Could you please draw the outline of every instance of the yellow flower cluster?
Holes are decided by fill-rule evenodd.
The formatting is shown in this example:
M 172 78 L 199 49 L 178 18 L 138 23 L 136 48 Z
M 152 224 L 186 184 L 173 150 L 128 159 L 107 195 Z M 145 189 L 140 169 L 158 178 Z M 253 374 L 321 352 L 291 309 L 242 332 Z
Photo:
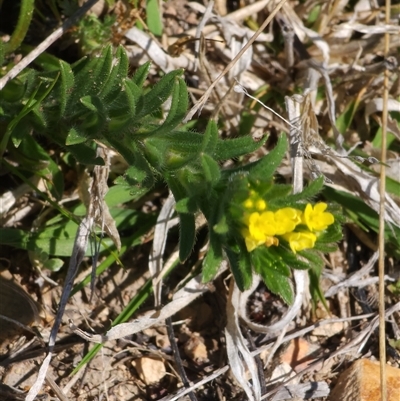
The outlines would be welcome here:
M 330 213 L 325 211 L 328 204 L 321 202 L 314 205 L 308 204 L 303 212 L 297 209 L 287 207 L 274 211 L 269 211 L 265 201 L 252 192 L 250 196 L 243 204 L 246 211 L 244 215 L 243 222 L 246 226 L 242 231 L 245 241 L 247 249 L 250 252 L 259 246 L 264 245 L 268 247 L 273 246 L 279 246 L 279 236 L 287 241 L 291 249 L 295 253 L 302 250 L 313 248 L 317 239 L 318 234 L 323 231 L 330 225 L 334 223 L 334 216 Z M 296 227 L 300 225 L 305 228 L 295 232 Z

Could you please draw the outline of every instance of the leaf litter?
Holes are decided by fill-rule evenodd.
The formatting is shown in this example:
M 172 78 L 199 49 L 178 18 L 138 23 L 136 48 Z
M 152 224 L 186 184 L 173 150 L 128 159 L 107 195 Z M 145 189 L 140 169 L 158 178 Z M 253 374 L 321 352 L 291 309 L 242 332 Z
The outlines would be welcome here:
M 377 255 L 354 234 L 341 246 L 338 267 L 332 258 L 324 274 L 325 296 L 329 302 L 329 314 L 324 316 L 322 304 L 312 309 L 301 291 L 296 293 L 296 308 L 287 310 L 280 300 L 268 293 L 269 301 L 283 314 L 276 323 L 267 322 L 262 313 L 256 323 L 248 317 L 256 296 L 265 291 L 257 278 L 248 293 L 241 294 L 227 281 L 225 265 L 214 284 L 203 285 L 199 276 L 189 269 L 184 278 L 175 272 L 169 281 L 163 281 L 163 274 L 178 260 L 173 241 L 168 245 L 168 232 L 177 221 L 171 220 L 173 206 L 168 197 L 163 206 L 155 196 L 142 206 L 159 212 L 151 251 L 144 240 L 142 247 L 125 255 L 127 272 L 116 266 L 97 280 L 92 304 L 86 289 L 67 300 L 78 267 L 85 258 L 85 252 L 93 224 L 105 219 L 108 234 L 118 243 L 119 235 L 107 213 L 108 208 L 103 199 L 106 180 L 99 178 L 98 193 L 96 211 L 104 210 L 100 215 L 88 215 L 81 223 L 71 261 L 62 296 L 59 290 L 43 283 L 41 288 L 48 293 L 44 307 L 51 315 L 60 297 L 67 310 L 62 325 L 63 308 L 59 308 L 56 323 L 47 318 L 37 327 L 50 349 L 44 349 L 38 336 L 24 346 L 20 341 L 10 345 L 1 360 L 2 378 L 7 396 L 14 393 L 15 399 L 24 399 L 23 385 L 31 386 L 27 400 L 46 399 L 45 394 L 55 393 L 62 400 L 87 400 L 105 398 L 110 400 L 151 399 L 174 400 L 188 395 L 200 399 L 242 399 L 245 393 L 249 400 L 305 398 L 306 393 L 315 399 L 326 399 L 341 368 L 365 354 L 376 356 L 376 311 L 355 289 L 373 294 L 377 277 L 374 267 Z M 254 38 L 253 44 L 230 69 L 225 68 L 255 33 L 242 22 L 248 18 L 259 26 L 276 6 L 269 1 L 259 1 L 228 13 L 226 4 L 206 7 L 199 3 L 168 1 L 164 9 L 176 12 L 163 16 L 170 22 L 165 27 L 167 38 L 183 34 L 200 39 L 194 49 L 187 48 L 177 57 L 171 57 L 164 46 L 144 31 L 131 27 L 125 34 L 132 67 L 151 59 L 155 73 L 185 67 L 187 78 L 198 82 L 191 94 L 194 105 L 225 70 L 227 70 L 200 109 L 205 113 L 217 108 L 223 116 L 227 137 L 238 134 L 238 115 L 246 109 L 256 122 L 249 131 L 256 136 L 257 123 L 262 120 L 262 130 L 274 133 L 278 127 L 288 133 L 291 128 L 263 109 L 250 108 L 244 95 L 231 90 L 238 82 L 248 91 L 257 91 L 264 86 L 273 88 L 283 97 L 293 94 L 293 81 L 304 90 L 302 95 L 292 98 L 302 109 L 297 117 L 289 120 L 298 125 L 296 139 L 306 164 L 304 176 L 323 175 L 332 186 L 360 198 L 378 213 L 379 201 L 376 176 L 359 165 L 359 161 L 345 151 L 343 145 L 371 140 L 351 124 L 369 129 L 372 119 L 380 124 L 382 71 L 387 67 L 398 76 L 399 26 L 370 22 L 383 11 L 359 0 L 353 9 L 345 2 L 336 3 L 329 9 L 327 4 L 285 2 L 274 23 Z M 283 374 L 278 374 L 270 367 L 283 365 L 284 344 L 307 335 L 306 341 L 317 346 L 316 359 L 307 367 L 295 373 L 291 367 Z M 155 303 L 148 301 L 133 321 L 110 327 L 110 322 L 140 290 L 149 277 L 153 282 Z M 181 350 L 181 364 L 188 376 L 188 386 L 183 387 L 166 336 L 165 321 L 172 317 L 175 340 Z M 73 377 L 67 376 L 87 351 L 88 341 L 106 344 L 99 355 Z M 400 226 L 399 199 L 387 192 L 385 206 L 386 220 L 394 229 Z M 399 295 L 393 294 L 387 300 L 387 319 L 391 319 L 393 336 L 399 335 Z M 17 367 L 25 372 L 31 360 L 41 363 L 38 381 L 30 372 L 29 379 L 17 374 Z M 197 338 L 203 358 L 183 357 L 192 338 Z M 393 56 L 382 61 L 382 33 L 391 33 L 390 46 Z M 285 53 L 265 51 L 280 33 L 285 39 Z M 202 324 L 196 326 L 197 313 L 205 304 L 215 313 Z M 389 110 L 398 111 L 396 81 L 392 80 Z M 19 207 L 18 198 L 9 199 L 4 214 L 11 215 Z M 344 323 L 340 332 L 319 331 L 315 329 L 335 323 Z M 357 103 L 350 122 L 338 120 L 351 106 L 356 97 Z M 286 115 L 283 103 L 269 101 L 269 105 L 279 114 Z M 256 347 L 252 352 L 243 332 L 249 328 Z M 310 27 L 309 20 L 316 7 L 321 7 L 320 18 Z M 392 119 L 389 123 L 389 131 L 399 138 L 398 123 Z M 179 18 L 180 8 L 191 15 L 192 25 Z M 26 282 L 33 279 L 20 270 L 15 279 Z M 218 41 L 204 42 L 194 24 L 202 27 L 202 34 Z M 257 358 L 269 362 L 260 373 L 256 363 Z M 398 352 L 394 349 L 390 362 L 399 367 Z M 186 308 L 192 316 L 173 322 Z M 373 153 L 373 144 L 361 158 L 362 163 Z M 261 394 L 260 381 L 266 381 L 268 394 Z M 286 178 L 290 178 L 289 169 L 283 166 L 279 172 Z M 353 312 L 344 305 L 350 298 Z M 22 340 L 30 335 L 22 327 Z M 323 95 L 319 94 L 320 80 L 324 88 Z M 398 269 L 398 259 L 389 261 Z M 328 143 L 336 142 L 336 152 Z M 391 275 L 386 275 L 386 281 L 393 282 Z M 317 315 L 325 317 L 316 322 Z

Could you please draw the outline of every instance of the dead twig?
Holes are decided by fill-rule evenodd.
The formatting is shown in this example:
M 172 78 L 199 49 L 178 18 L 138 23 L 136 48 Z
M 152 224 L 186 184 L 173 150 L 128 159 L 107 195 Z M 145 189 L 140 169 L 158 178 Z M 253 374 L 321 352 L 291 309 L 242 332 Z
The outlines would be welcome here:
M 171 346 L 174 357 L 180 377 L 185 388 L 188 389 L 190 386 L 190 384 L 184 368 L 178 347 L 175 339 L 174 330 L 172 325 L 172 321 L 170 317 L 165 320 L 167 328 L 168 336 Z M 197 397 L 193 391 L 189 391 L 188 395 L 191 401 L 197 401 Z
M 219 76 L 215 80 L 199 100 L 192 108 L 187 115 L 183 121 L 185 123 L 189 121 L 194 115 L 198 111 L 203 107 L 209 97 L 211 93 L 214 88 L 223 77 L 227 74 L 254 42 L 256 39 L 264 30 L 269 24 L 287 0 L 281 0 L 259 28 L 233 59 L 225 68 Z
M 379 210 L 379 234 L 378 238 L 379 244 L 379 258 L 378 262 L 379 278 L 379 349 L 380 371 L 380 378 L 381 400 L 384 401 L 388 400 L 387 385 L 386 360 L 386 344 L 385 321 L 385 282 L 384 277 L 385 269 L 385 210 L 386 188 L 386 172 L 385 165 L 387 156 L 386 152 L 387 146 L 387 133 L 388 111 L 387 105 L 389 97 L 389 69 L 385 69 L 383 85 L 383 99 L 382 122 L 382 132 L 380 177 L 379 190 L 380 199 Z M 390 22 L 390 12 L 391 0 L 385 0 L 385 22 L 388 26 Z M 386 59 L 389 55 L 390 41 L 389 32 L 385 32 L 385 38 L 384 55 Z
M 294 339 L 302 337 L 317 328 L 330 324 L 341 322 L 346 322 L 367 319 L 377 315 L 372 313 L 370 314 L 359 315 L 353 317 L 328 319 L 315 323 L 307 327 L 287 335 L 282 339 L 282 343 L 288 342 Z M 173 395 L 170 395 L 161 399 L 160 401 L 176 401 L 193 390 L 200 387 L 222 375 L 229 370 L 229 365 L 225 365 L 225 366 L 215 371 L 210 375 L 199 381 L 191 385 L 190 388 L 180 390 Z M 251 352 L 251 356 L 255 356 L 273 347 L 275 343 L 270 343 Z M 283 399 L 278 397 L 278 395 L 285 386 L 283 386 L 261 397 L 264 398 L 276 394 L 273 400 Z M 388 316 L 400 308 L 400 304 L 385 311 Z M 310 366 L 306 371 L 300 372 L 296 377 L 304 374 L 309 371 Z M 345 346 L 336 351 L 337 352 L 341 351 Z M 329 358 L 334 356 L 337 354 L 329 356 Z M 312 365 L 313 369 L 316 366 Z

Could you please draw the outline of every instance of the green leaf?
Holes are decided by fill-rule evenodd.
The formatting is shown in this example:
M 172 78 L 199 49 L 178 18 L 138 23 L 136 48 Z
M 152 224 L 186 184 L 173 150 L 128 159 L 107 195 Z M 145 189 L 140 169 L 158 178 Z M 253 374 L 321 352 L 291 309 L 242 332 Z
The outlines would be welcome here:
M 0 146 L 0 156 L 2 155 L 8 143 L 10 135 L 15 147 L 18 147 L 22 139 L 20 135 L 13 138 L 13 132 L 19 122 L 31 112 L 35 112 L 36 107 L 36 113 L 40 114 L 39 110 L 39 106 L 44 99 L 48 96 L 53 89 L 57 81 L 58 77 L 57 75 L 51 84 L 47 86 L 43 93 L 36 100 L 35 96 L 39 93 L 40 87 L 40 83 L 33 92 L 21 111 L 14 117 L 8 125 L 5 133 L 2 139 Z M 19 132 L 26 136 L 27 125 L 24 121 L 20 127 L 26 130 Z
M 383 139 L 383 133 L 381 125 L 377 130 L 373 139 L 371 143 L 372 147 L 376 149 L 380 149 L 382 147 Z M 386 149 L 388 149 L 396 142 L 397 138 L 397 136 L 390 132 L 386 132 Z
M 137 198 L 128 187 L 120 185 L 115 185 L 110 187 L 104 199 L 107 204 L 109 208 L 132 201 L 136 201 Z
M 349 216 L 356 224 L 365 224 L 371 228 L 376 232 L 380 231 L 379 230 L 379 221 L 378 214 L 371 208 L 361 199 L 347 192 L 336 190 L 330 187 L 324 187 L 323 192 L 324 196 L 328 199 L 336 202 L 340 204 L 343 208 L 343 212 Z M 387 233 L 387 230 L 384 231 Z
M 91 80 L 92 76 L 92 72 L 95 67 L 97 63 L 101 63 L 101 60 L 91 59 L 87 58 L 83 58 L 71 66 L 75 79 L 74 86 L 73 90 L 69 98 L 68 104 L 68 108 L 73 109 L 79 100 L 79 98 L 89 93 L 91 86 L 92 82 Z
M 2 239 L 4 238 L 3 244 L 12 246 L 15 248 L 28 250 L 40 255 L 45 254 L 53 256 L 68 257 L 71 255 L 75 241 L 76 232 L 78 227 L 76 222 L 58 217 L 53 224 L 48 223 L 37 232 L 33 233 L 20 230 L 5 228 L 0 230 L 0 235 Z M 110 208 L 110 212 L 119 230 L 129 230 L 134 231 L 137 239 L 151 228 L 155 223 L 155 216 L 147 214 L 145 215 L 134 210 L 123 209 L 119 208 Z M 113 242 L 109 237 L 101 240 L 100 253 L 113 247 Z M 92 251 L 89 246 L 86 252 L 86 256 L 92 256 Z M 84 209 L 81 214 L 85 214 Z
M 265 251 L 274 259 L 275 268 L 278 268 L 278 264 L 280 269 L 286 272 L 285 274 L 288 276 L 290 275 L 290 271 L 287 269 L 289 268 L 301 270 L 306 270 L 310 268 L 309 262 L 301 259 L 295 254 L 292 251 L 284 240 L 280 240 L 281 244 L 278 248 L 272 247 Z
M 157 36 L 161 36 L 162 34 L 163 27 L 161 17 L 161 12 L 159 8 L 159 4 L 158 0 L 147 0 L 146 3 L 146 19 L 147 25 L 149 29 L 153 34 Z
M 336 121 L 336 125 L 338 129 L 341 134 L 344 134 L 347 130 L 349 128 L 359 104 L 360 100 L 355 100 L 351 101 L 347 106 L 344 112 L 338 117 Z
M 29 120 L 21 118 L 13 128 L 11 139 L 13 144 L 15 148 L 18 148 L 22 141 L 31 133 L 32 127 Z
M 170 96 L 173 90 L 176 79 L 179 76 L 183 74 L 183 70 L 174 70 L 164 76 L 148 93 L 143 96 L 143 106 L 142 110 L 138 114 L 137 118 L 141 118 L 146 115 L 150 115 L 160 109 L 162 105 Z
M 97 106 L 93 103 L 99 103 L 99 99 L 96 98 L 96 97 L 89 95 L 80 98 L 80 102 L 88 109 L 92 111 L 97 112 L 98 110 Z M 101 105 L 101 102 L 100 103 Z
M 126 77 L 128 72 L 129 62 L 127 55 L 123 47 L 119 46 L 117 49 L 114 59 L 114 63 L 109 72 L 107 80 L 104 84 L 99 93 L 99 96 L 107 103 L 112 101 L 121 91 L 121 89 L 119 85 L 122 79 Z
M 22 81 L 16 78 L 12 80 L 7 82 L 7 83 L 4 87 L 1 92 L 1 98 L 2 102 L 8 102 L 10 103 L 17 102 L 22 99 L 26 92 L 26 87 L 25 82 Z
M 189 213 L 193 214 L 198 211 L 198 207 L 196 201 L 193 197 L 185 197 L 176 202 L 175 208 L 178 213 Z
M 298 255 L 305 259 L 309 262 L 308 268 L 313 268 L 311 269 L 317 270 L 321 272 L 325 265 L 325 264 L 319 253 L 314 248 L 312 249 L 305 250 L 298 252 Z
M 226 234 L 228 233 L 230 228 L 227 222 L 227 219 L 225 215 L 223 215 L 219 222 L 212 227 L 213 231 L 218 234 Z
M 188 95 L 187 88 L 185 83 L 182 79 L 178 79 L 174 85 L 172 93 L 170 109 L 167 116 L 162 124 L 156 129 L 150 133 L 152 135 L 164 133 L 167 133 L 175 129 L 177 125 L 181 123 L 186 114 L 188 107 Z
M 183 210 L 187 208 L 187 212 L 178 213 L 180 221 L 179 252 L 179 257 L 181 261 L 185 261 L 189 256 L 193 249 L 195 241 L 196 230 L 195 227 L 195 218 L 193 213 L 188 213 L 190 208 L 194 207 L 194 202 L 188 198 L 186 191 L 179 181 L 177 180 L 173 174 L 166 174 L 165 179 L 171 190 L 177 203 L 177 209 L 182 208 Z
M 81 132 L 79 132 L 77 128 L 71 128 L 68 133 L 67 136 L 65 144 L 68 146 L 70 145 L 74 145 L 82 143 L 86 141 L 87 139 L 85 135 Z
M 205 132 L 203 135 L 203 139 L 201 147 L 201 151 L 209 154 L 213 154 L 215 151 L 218 141 L 218 128 L 216 123 L 214 120 L 210 120 L 207 125 Z
M 21 1 L 19 5 L 20 9 L 17 23 L 15 25 L 15 21 L 13 21 L 13 30 L 12 34 L 7 43 L 4 44 L 4 50 L 6 54 L 8 54 L 16 50 L 22 44 L 30 26 L 31 22 L 35 9 L 35 0 L 25 0 Z M 6 18 L 5 14 L 2 18 Z
M 151 66 L 151 62 L 146 62 L 146 63 L 138 67 L 135 73 L 132 78 L 132 81 L 140 88 L 142 87 L 150 71 Z
M 308 26 L 316 22 L 317 21 L 319 16 L 320 16 L 321 10 L 321 5 L 313 5 L 308 15 L 307 22 L 307 26 Z
M 236 245 L 225 249 L 235 281 L 240 291 L 244 291 L 246 289 L 250 287 L 252 280 L 252 274 L 251 263 L 248 252 L 242 247 Z
M 62 256 L 71 256 L 72 251 L 75 240 L 75 235 L 77 227 L 76 223 L 70 222 L 69 223 L 56 226 L 52 228 L 48 228 L 44 231 L 33 234 L 22 230 L 7 228 L 0 229 L 0 235 L 2 239 L 2 244 L 12 246 L 18 249 L 23 249 L 36 252 L 44 252 L 49 255 Z
M 121 154 L 129 165 L 132 166 L 136 165 L 139 158 L 143 158 L 133 141 L 129 139 L 126 135 L 122 135 L 122 137 L 115 135 L 108 135 L 106 136 L 108 143 Z M 147 167 L 145 169 L 141 162 L 140 169 L 149 172 L 151 171 L 147 163 L 146 162 Z
M 180 226 L 179 249 L 179 258 L 182 263 L 188 258 L 192 251 L 194 246 L 196 233 L 195 226 L 195 218 L 193 214 L 179 214 Z
M 181 180 L 178 180 L 176 176 L 173 172 L 165 172 L 164 176 L 164 180 L 165 180 L 172 193 L 174 196 L 176 202 L 178 203 L 182 200 L 190 198 L 189 197 L 188 193 L 185 188 L 182 184 Z
M 109 118 L 108 127 L 108 131 L 104 132 L 105 138 L 115 137 L 116 132 L 131 130 L 133 127 L 135 118 L 137 101 L 141 95 L 141 92 L 135 83 L 125 79 L 123 82 L 124 91 L 119 91 L 115 98 L 108 106 Z
M 200 134 L 176 131 L 160 135 L 153 135 L 143 140 L 144 148 L 144 153 L 150 164 L 155 167 L 158 171 L 166 170 L 171 171 L 179 169 L 190 163 L 194 167 L 194 162 L 198 157 L 201 140 L 202 138 Z
M 337 223 L 336 223 L 329 226 L 328 229 L 321 233 L 318 237 L 316 245 L 324 244 L 325 245 L 334 243 L 342 239 L 342 229 L 341 224 Z
M 222 248 L 218 238 L 218 236 L 210 236 L 210 246 L 206 256 L 205 257 L 203 262 L 202 275 L 202 282 L 206 283 L 212 280 L 216 275 L 221 264 L 223 259 L 222 254 Z
M 2 245 L 6 245 L 11 246 L 18 249 L 28 249 L 28 245 L 30 240 L 31 233 L 20 229 L 10 228 L 0 228 L 0 237 L 2 240 Z M 34 251 L 34 248 L 30 249 Z
M 72 155 L 76 158 L 79 163 L 86 164 L 100 165 L 104 165 L 104 161 L 101 157 L 97 157 L 95 149 L 87 144 L 82 143 L 80 144 L 72 145 L 68 147 L 68 149 Z
M 396 196 L 396 197 L 400 197 L 400 177 L 399 175 L 398 180 L 393 179 L 389 177 L 386 177 L 386 188 L 389 193 Z
M 103 89 L 107 87 L 109 77 L 112 65 L 112 53 L 111 46 L 107 46 L 102 52 L 99 57 L 97 57 L 90 59 L 83 59 L 72 66 L 72 69 L 75 75 L 75 81 L 74 90 L 71 94 L 69 103 L 73 108 L 80 98 L 88 95 L 89 93 L 98 95 L 102 93 Z
M 128 185 L 132 187 L 131 189 L 134 193 L 139 194 L 143 194 L 147 192 L 154 184 L 154 180 L 150 169 L 145 160 L 141 160 L 137 159 L 137 163 L 132 164 L 125 172 L 124 179 Z
M 281 296 L 284 301 L 289 304 L 293 303 L 293 290 L 290 278 L 290 270 L 278 250 L 272 247 L 268 248 L 262 247 L 258 247 L 252 253 L 252 258 L 255 271 L 262 277 L 269 290 L 278 295 Z
M 292 186 L 279 184 L 280 185 L 272 185 L 268 190 L 264 192 L 260 191 L 262 195 L 268 197 L 268 208 L 272 210 L 276 210 L 285 207 L 292 207 L 297 209 L 304 210 L 306 203 L 310 202 L 315 196 L 319 193 L 323 186 L 323 176 L 314 181 L 301 192 L 296 194 L 289 193 L 292 191 Z
M 333 243 L 334 244 L 322 243 L 317 242 L 314 247 L 313 249 L 322 253 L 330 253 L 336 251 L 338 248 L 337 244 Z
M 110 73 L 112 69 L 112 64 L 113 58 L 111 45 L 107 45 L 103 50 L 98 58 L 95 57 L 94 60 L 97 60 L 95 64 L 93 71 L 89 71 L 89 78 L 91 81 L 91 89 L 94 93 L 98 94 L 102 93 L 103 90 L 109 79 Z M 97 61 L 100 59 L 102 61 Z
M 80 101 L 90 112 L 86 114 L 81 124 L 81 128 L 87 131 L 86 135 L 95 138 L 99 137 L 99 135 L 102 130 L 106 126 L 107 114 L 105 106 L 101 100 L 97 95 L 89 95 L 81 98 L 80 97 Z
M 60 79 L 59 104 L 59 118 L 61 118 L 65 113 L 69 96 L 74 85 L 74 75 L 72 71 L 71 66 L 60 59 L 59 63 L 60 73 Z
M 31 169 L 32 172 L 42 177 L 46 184 L 47 190 L 50 191 L 53 197 L 58 200 L 62 198 L 64 191 L 64 176 L 57 163 L 49 156 L 49 152 L 43 149 L 35 138 L 30 135 L 29 134 L 21 143 L 17 151 L 25 157 L 22 163 L 25 169 Z
M 201 163 L 204 175 L 205 181 L 208 183 L 213 184 L 219 181 L 219 180 L 221 176 L 220 172 L 220 168 L 217 162 L 212 158 L 206 154 L 202 154 L 201 157 Z
M 258 180 L 251 184 L 260 195 L 268 199 L 268 210 L 275 210 L 289 205 L 290 193 L 294 188 L 290 185 L 274 185 L 268 182 L 268 183 L 261 182 Z
M 309 271 L 310 284 L 309 285 L 311 297 L 313 301 L 314 305 L 316 305 L 318 301 L 321 301 L 327 311 L 331 310 L 328 306 L 326 299 L 320 285 L 320 279 L 322 268 L 321 270 L 317 268 L 311 268 Z
M 127 112 L 127 113 L 131 114 L 132 119 L 135 114 L 136 110 L 136 105 L 142 93 L 140 87 L 133 82 L 133 80 L 129 80 L 128 79 L 124 80 L 124 87 L 127 92 L 128 96 L 128 100 L 129 104 L 126 106 Z
M 281 163 L 287 149 L 287 140 L 286 135 L 280 135 L 278 142 L 274 149 L 270 151 L 267 155 L 257 162 L 253 164 L 250 168 L 250 175 L 251 179 L 256 180 L 265 181 L 270 181 L 273 177 L 277 168 Z
M 304 188 L 300 193 L 294 194 L 290 194 L 287 198 L 287 202 L 291 204 L 294 203 L 298 202 L 302 202 L 303 204 L 307 201 L 311 201 L 313 197 L 314 197 L 319 194 L 322 189 L 324 186 L 324 177 L 321 176 L 314 180 L 309 182 L 310 183 L 306 186 Z
M 263 140 L 256 142 L 250 137 L 241 137 L 243 138 L 227 139 L 218 141 L 213 155 L 216 160 L 226 160 L 238 157 L 253 152 L 262 146 L 266 142 Z
M 54 272 L 56 272 L 60 270 L 63 266 L 64 265 L 64 261 L 58 258 L 52 258 L 43 263 L 43 268 L 48 269 Z
M 291 305 L 294 299 L 294 295 L 291 280 L 287 277 L 281 274 L 277 274 L 277 271 L 267 268 L 262 271 L 262 277 L 265 283 L 270 290 L 277 295 L 279 295 L 287 304 Z

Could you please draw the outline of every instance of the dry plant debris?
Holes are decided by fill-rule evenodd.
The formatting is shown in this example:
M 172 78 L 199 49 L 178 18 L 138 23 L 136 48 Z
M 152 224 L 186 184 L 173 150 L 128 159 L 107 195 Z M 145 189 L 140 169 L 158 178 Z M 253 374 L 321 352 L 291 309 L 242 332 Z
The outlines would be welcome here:
M 35 382 L 38 369 L 47 351 L 44 345 L 53 335 L 53 358 L 48 360 L 46 380 L 35 400 L 124 400 L 238 400 L 283 399 L 349 400 L 348 384 L 356 391 L 355 383 L 361 389 L 354 397 L 360 401 L 378 399 L 364 393 L 375 384 L 376 365 L 364 358 L 377 358 L 377 308 L 376 235 L 353 224 L 345 225 L 345 239 L 326 262 L 322 285 L 328 308 L 321 304 L 312 305 L 301 275 L 295 275 L 296 285 L 306 293 L 298 291 L 294 309 L 288 308 L 255 277 L 251 290 L 241 294 L 230 281 L 224 264 L 213 284 L 203 284 L 197 270 L 205 249 L 196 249 L 197 261 L 191 260 L 167 277 L 168 270 L 178 262 L 173 199 L 158 187 L 152 194 L 132 205 L 156 222 L 121 256 L 125 271 L 116 263 L 95 279 L 93 288 L 83 287 L 70 298 L 65 297 L 65 312 L 59 333 L 52 329 L 65 278 L 63 273 L 46 270 L 36 254 L 1 246 L 1 261 L 23 288 L 0 279 L 0 338 L 4 337 L 6 321 L 18 327 L 18 335 L 2 343 L 0 362 L 1 400 L 23 400 Z M 233 137 L 244 133 L 258 139 L 265 131 L 270 133 L 271 142 L 249 157 L 255 160 L 272 148 L 278 132 L 292 130 L 276 113 L 287 116 L 284 98 L 289 96 L 299 109 L 299 118 L 293 122 L 300 153 L 305 162 L 304 175 L 307 179 L 323 175 L 333 189 L 354 195 L 373 210 L 379 211 L 377 164 L 382 109 L 382 76 L 386 68 L 391 71 L 388 127 L 394 146 L 389 152 L 390 178 L 399 186 L 400 93 L 399 68 L 400 29 L 398 5 L 392 5 L 392 21 L 390 25 L 383 24 L 383 7 L 362 0 L 355 2 L 297 2 L 288 0 L 265 30 L 255 37 L 253 44 L 221 78 L 202 107 L 200 119 L 219 116 L 224 137 Z M 169 0 L 162 5 L 163 36 L 157 37 L 145 30 L 145 10 L 139 11 L 119 0 L 107 12 L 118 16 L 113 39 L 123 42 L 133 69 L 149 60 L 153 63 L 151 79 L 178 68 L 184 68 L 192 102 L 196 104 L 274 10 L 277 3 L 267 0 L 239 3 L 219 1 L 215 3 Z M 118 155 L 105 147 L 105 158 L 110 160 L 109 166 L 82 173 L 63 164 L 67 188 L 60 203 L 69 205 L 80 197 L 92 212 L 81 226 L 81 249 L 70 258 L 84 265 L 83 271 L 77 273 L 75 284 L 91 275 L 92 260 L 85 256 L 91 229 L 97 224 L 121 248 L 120 235 L 104 198 L 108 189 L 109 175 L 116 176 L 126 167 Z M 33 231 L 51 211 L 50 205 L 38 203 L 29 184 L 1 183 L 0 213 L 3 227 L 27 227 Z M 388 257 L 386 316 L 388 324 L 388 346 L 390 401 L 399 394 L 400 328 L 399 256 L 395 253 Z M 111 327 L 111 323 L 150 281 L 154 290 L 154 301 L 149 299 L 130 321 Z M 400 193 L 388 193 L 385 205 L 386 222 L 394 228 L 400 227 Z M 100 352 L 74 375 L 69 375 L 88 352 L 92 342 L 104 344 Z M 181 360 L 174 359 L 165 321 L 172 318 L 174 338 Z M 272 112 L 233 88 L 239 84 L 277 113 Z M 390 57 L 384 58 L 382 47 L 384 33 L 390 33 Z M 284 180 L 291 181 L 290 160 L 278 170 Z M 11 305 L 18 299 L 26 315 L 10 314 Z M 177 48 L 183 36 L 195 39 L 171 54 L 166 50 Z M 32 176 L 29 181 L 45 192 L 44 182 Z M 204 221 L 198 220 L 196 226 L 201 238 Z M 41 304 L 44 313 L 37 310 L 36 303 Z M 362 150 L 353 156 L 352 149 Z

